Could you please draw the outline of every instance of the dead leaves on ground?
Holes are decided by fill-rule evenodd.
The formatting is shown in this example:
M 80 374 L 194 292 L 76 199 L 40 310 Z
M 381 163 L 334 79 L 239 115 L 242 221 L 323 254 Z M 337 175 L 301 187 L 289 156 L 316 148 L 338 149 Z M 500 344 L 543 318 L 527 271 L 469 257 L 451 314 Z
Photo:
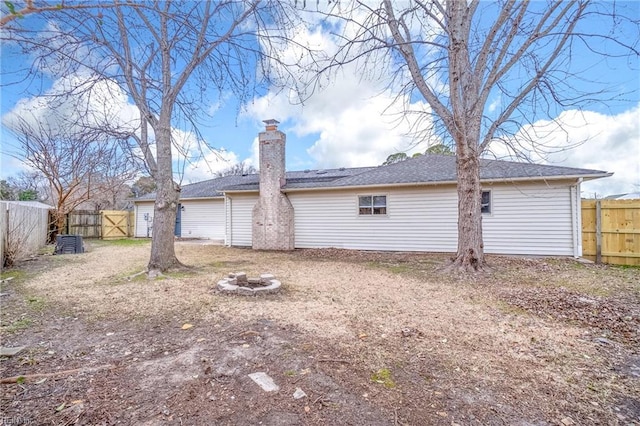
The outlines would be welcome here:
M 501 298 L 511 305 L 524 310 L 530 313 L 556 320 L 577 324 L 581 326 L 597 329 L 600 333 L 611 336 L 622 343 L 637 347 L 640 346 L 640 314 L 636 305 L 630 301 L 588 296 L 573 292 L 561 287 L 557 288 L 537 287 L 533 288 L 521 288 L 505 291 Z

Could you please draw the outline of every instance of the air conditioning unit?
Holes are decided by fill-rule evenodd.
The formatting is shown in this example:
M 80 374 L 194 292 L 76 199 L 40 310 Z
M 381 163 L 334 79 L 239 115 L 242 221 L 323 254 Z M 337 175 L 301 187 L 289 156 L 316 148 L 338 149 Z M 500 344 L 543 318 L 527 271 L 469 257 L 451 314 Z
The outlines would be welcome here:
M 57 235 L 56 243 L 55 254 L 71 254 L 84 253 L 82 235 Z

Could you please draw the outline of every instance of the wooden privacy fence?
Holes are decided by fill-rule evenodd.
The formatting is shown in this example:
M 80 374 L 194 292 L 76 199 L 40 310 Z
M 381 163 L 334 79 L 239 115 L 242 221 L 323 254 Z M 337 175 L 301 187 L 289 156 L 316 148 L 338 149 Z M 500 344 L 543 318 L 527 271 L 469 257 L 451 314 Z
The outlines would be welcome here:
M 49 224 L 49 212 L 52 207 L 36 202 L 1 201 L 0 206 L 0 257 L 2 261 L 1 266 L 8 265 L 14 262 L 25 258 L 35 253 L 47 243 Z
M 75 235 L 80 235 L 84 238 L 101 238 L 102 216 L 100 211 L 76 210 L 66 215 L 66 222 L 65 231 L 59 233 Z
M 134 227 L 135 221 L 134 216 L 134 212 L 113 210 L 104 210 L 100 211 L 75 211 L 67 215 L 66 232 L 69 234 L 80 235 L 84 238 L 91 238 L 114 239 L 130 237 L 134 235 Z
M 640 200 L 582 200 L 582 225 L 583 257 L 599 262 L 622 265 L 640 265 Z

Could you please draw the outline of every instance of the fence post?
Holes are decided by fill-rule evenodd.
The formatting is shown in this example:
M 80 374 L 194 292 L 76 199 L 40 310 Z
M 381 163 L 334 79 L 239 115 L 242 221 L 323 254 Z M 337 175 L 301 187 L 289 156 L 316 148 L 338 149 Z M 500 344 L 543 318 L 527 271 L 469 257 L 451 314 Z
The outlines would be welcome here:
M 601 200 L 596 200 L 596 259 L 596 264 L 600 264 L 602 260 L 602 229 L 601 206 Z
M 0 201 L 0 213 L 2 216 L 0 219 L 0 268 L 4 268 L 5 258 L 5 254 L 7 253 L 9 233 L 9 208 L 8 204 L 2 203 Z

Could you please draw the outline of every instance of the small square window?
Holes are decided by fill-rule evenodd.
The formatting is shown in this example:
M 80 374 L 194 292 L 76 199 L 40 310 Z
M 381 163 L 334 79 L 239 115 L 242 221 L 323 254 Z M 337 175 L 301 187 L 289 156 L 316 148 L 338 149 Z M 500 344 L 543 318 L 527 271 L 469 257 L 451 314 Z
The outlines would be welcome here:
M 481 204 L 481 213 L 491 214 L 492 210 L 491 203 L 491 191 L 482 191 Z
M 382 195 L 368 195 L 366 196 L 359 196 L 359 215 L 386 215 L 386 196 Z

